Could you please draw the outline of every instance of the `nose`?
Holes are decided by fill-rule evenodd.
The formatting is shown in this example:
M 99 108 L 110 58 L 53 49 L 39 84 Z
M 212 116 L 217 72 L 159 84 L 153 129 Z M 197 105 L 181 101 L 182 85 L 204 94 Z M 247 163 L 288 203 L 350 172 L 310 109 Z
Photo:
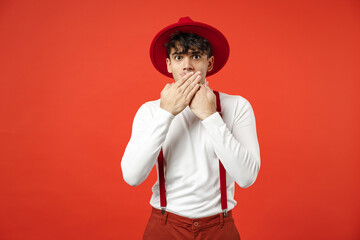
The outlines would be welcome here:
M 185 58 L 184 56 L 183 65 L 183 71 L 190 71 L 194 70 L 191 59 L 190 57 L 186 56 Z

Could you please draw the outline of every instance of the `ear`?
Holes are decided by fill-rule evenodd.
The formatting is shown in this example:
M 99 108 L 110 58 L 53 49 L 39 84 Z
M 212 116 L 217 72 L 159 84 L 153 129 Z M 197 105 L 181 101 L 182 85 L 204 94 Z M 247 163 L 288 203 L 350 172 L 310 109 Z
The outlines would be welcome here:
M 169 73 L 172 73 L 171 66 L 171 60 L 168 58 L 166 58 L 167 70 Z
M 209 72 L 213 69 L 214 63 L 214 56 L 211 56 L 208 60 L 208 67 L 207 71 Z

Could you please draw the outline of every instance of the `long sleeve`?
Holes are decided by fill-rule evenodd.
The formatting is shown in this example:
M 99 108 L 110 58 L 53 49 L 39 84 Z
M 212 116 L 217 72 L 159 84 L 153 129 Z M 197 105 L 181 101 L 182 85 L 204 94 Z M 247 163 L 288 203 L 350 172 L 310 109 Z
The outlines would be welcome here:
M 133 122 L 131 138 L 126 148 L 121 162 L 121 166 L 124 180 L 131 186 L 135 186 L 141 184 L 148 176 L 156 161 L 165 138 L 171 123 L 174 117 L 172 114 L 160 108 L 158 103 L 157 105 L 155 101 L 146 103 L 140 107 L 136 114 Z
M 227 172 L 235 181 L 240 187 L 244 188 L 248 187 L 254 183 L 260 168 L 260 152 L 257 138 L 255 118 L 253 110 L 249 102 L 245 99 L 245 104 L 237 104 L 234 115 L 234 120 L 231 132 L 226 125 L 219 113 L 215 113 L 202 121 L 203 125 L 210 136 L 216 154 L 219 158 Z

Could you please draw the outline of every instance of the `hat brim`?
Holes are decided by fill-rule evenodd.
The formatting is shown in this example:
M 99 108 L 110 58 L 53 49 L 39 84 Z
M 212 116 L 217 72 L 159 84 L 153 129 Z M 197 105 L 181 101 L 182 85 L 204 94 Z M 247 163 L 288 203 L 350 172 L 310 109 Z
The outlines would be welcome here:
M 212 49 L 212 54 L 214 57 L 214 65 L 212 70 L 207 73 L 207 76 L 211 76 L 220 70 L 224 66 L 228 59 L 230 50 L 228 42 L 224 35 L 220 31 L 213 27 L 209 25 L 203 23 L 197 22 L 189 22 L 185 23 L 176 23 L 169 26 L 160 31 L 154 38 L 151 44 L 150 49 L 150 57 L 152 62 L 154 66 L 159 72 L 168 77 L 172 78 L 172 74 L 167 71 L 166 60 L 167 56 L 167 52 L 164 44 L 168 43 L 172 34 L 178 31 L 194 33 L 208 40 L 211 45 Z

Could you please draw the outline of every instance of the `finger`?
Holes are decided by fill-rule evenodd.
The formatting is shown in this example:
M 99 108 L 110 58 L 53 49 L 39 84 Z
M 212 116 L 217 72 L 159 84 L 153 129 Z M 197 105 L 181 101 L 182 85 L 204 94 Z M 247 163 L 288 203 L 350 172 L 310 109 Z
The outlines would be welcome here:
M 189 72 L 187 73 L 183 76 L 177 81 L 175 82 L 175 86 L 178 87 L 182 86 L 186 80 L 194 74 L 194 72 Z
M 196 73 L 187 78 L 179 88 L 180 92 L 184 92 L 184 91 L 192 82 L 196 80 L 196 79 L 200 73 L 201 72 L 196 72 Z
M 205 87 L 208 91 L 213 92 L 213 91 L 209 86 L 205 86 Z
M 190 85 L 195 86 L 196 83 L 200 82 L 201 78 L 201 73 L 199 72 L 197 72 L 185 81 L 182 86 L 179 87 L 179 88 L 181 92 L 185 92 Z
M 164 87 L 161 92 L 165 92 L 166 91 L 170 88 L 170 84 L 168 82 Z
M 198 84 L 201 85 L 199 84 L 201 80 L 201 75 L 198 75 L 192 82 L 189 78 L 188 82 L 189 82 L 187 87 L 184 89 L 183 94 L 187 96 L 192 89 Z
M 201 77 L 200 72 L 199 74 L 195 74 L 188 79 L 179 89 L 182 93 L 187 94 L 189 93 L 194 86 L 198 83 L 200 83 L 201 79 Z
M 193 98 L 196 93 L 199 89 L 200 88 L 200 84 L 196 84 L 191 90 L 188 94 L 186 98 L 186 102 L 189 103 L 190 103 L 190 102 Z
M 207 81 L 204 85 L 206 88 L 208 90 L 212 92 L 214 91 L 209 87 L 209 85 Z

